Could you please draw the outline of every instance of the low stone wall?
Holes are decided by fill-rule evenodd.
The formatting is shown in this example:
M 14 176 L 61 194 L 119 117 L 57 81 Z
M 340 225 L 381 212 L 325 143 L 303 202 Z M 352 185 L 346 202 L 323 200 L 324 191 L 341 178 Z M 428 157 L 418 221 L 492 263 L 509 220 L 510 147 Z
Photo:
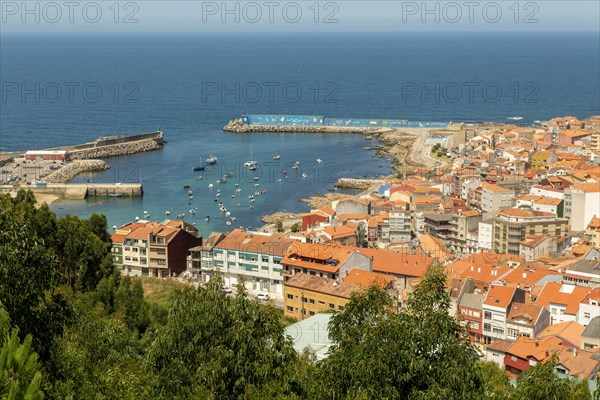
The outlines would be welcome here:
M 64 165 L 59 169 L 53 172 L 43 179 L 44 182 L 51 183 L 66 183 L 70 181 L 78 175 L 85 172 L 100 172 L 109 169 L 110 167 L 104 160 L 74 160 Z
M 386 182 L 382 180 L 368 179 L 342 178 L 341 178 L 336 182 L 335 186 L 339 188 L 348 189 L 353 189 L 362 190 L 370 188 L 376 185 L 380 185 Z
M 128 155 L 143 152 L 157 150 L 162 148 L 162 144 L 153 139 L 146 139 L 138 141 L 120 143 L 112 145 L 75 150 L 70 153 L 70 158 L 74 160 L 87 160 L 99 158 L 105 158 L 117 156 Z
M 362 134 L 378 132 L 385 128 L 352 127 L 330 126 L 286 126 L 264 125 L 244 125 L 241 119 L 237 119 L 228 122 L 226 126 L 223 127 L 223 131 L 236 133 L 259 132 L 295 133 L 310 133 L 355 134 Z

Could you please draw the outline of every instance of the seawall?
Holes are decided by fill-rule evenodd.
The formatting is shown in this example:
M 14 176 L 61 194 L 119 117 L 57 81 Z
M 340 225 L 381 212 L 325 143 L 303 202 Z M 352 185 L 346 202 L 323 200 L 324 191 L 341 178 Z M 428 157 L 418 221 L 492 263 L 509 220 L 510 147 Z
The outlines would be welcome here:
M 71 160 L 76 160 L 104 158 L 126 155 L 142 152 L 157 150 L 162 148 L 166 142 L 162 131 L 152 132 L 129 136 L 109 136 L 101 137 L 92 142 L 89 142 L 77 145 L 52 148 L 46 150 L 65 150 L 69 152 Z
M 59 169 L 53 172 L 43 179 L 41 180 L 48 183 L 67 183 L 81 173 L 90 172 L 98 172 L 106 170 L 111 167 L 103 160 L 75 160 L 61 166 Z
M 295 133 L 326 133 L 337 134 L 362 134 L 375 133 L 390 130 L 389 128 L 383 128 L 379 127 L 375 128 L 363 127 L 324 126 L 277 125 L 263 125 L 251 124 L 253 125 L 244 124 L 241 119 L 237 119 L 230 121 L 223 127 L 223 131 L 237 133 L 260 132 Z
M 19 188 L 30 190 L 35 194 L 42 194 L 53 195 L 61 198 L 70 199 L 83 199 L 89 196 L 107 197 L 111 195 L 126 197 L 138 197 L 143 195 L 143 188 L 142 184 L 82 184 L 48 183 L 45 187 L 33 186 L 24 186 Z M 16 188 L 12 186 L 2 186 L 1 189 L 13 190 Z

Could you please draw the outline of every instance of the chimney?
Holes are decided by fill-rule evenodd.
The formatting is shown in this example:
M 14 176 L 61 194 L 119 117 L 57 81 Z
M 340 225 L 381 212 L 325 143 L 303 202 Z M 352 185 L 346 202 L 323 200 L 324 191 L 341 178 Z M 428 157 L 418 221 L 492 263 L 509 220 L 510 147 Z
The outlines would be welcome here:
M 535 342 L 535 346 L 538 347 L 539 345 L 539 340 L 536 340 Z
M 478 274 L 479 273 L 481 272 L 481 268 L 479 266 L 477 269 Z
M 573 347 L 572 350 L 574 356 L 577 356 L 577 348 L 575 347 Z
M 524 272 L 523 271 L 522 276 L 524 279 L 527 278 L 527 274 L 528 273 Z

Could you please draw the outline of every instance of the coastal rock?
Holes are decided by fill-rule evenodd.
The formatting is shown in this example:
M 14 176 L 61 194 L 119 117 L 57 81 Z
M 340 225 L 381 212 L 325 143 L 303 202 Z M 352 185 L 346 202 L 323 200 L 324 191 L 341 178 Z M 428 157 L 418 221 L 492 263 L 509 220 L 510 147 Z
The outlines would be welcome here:
M 374 186 L 382 184 L 386 182 L 382 180 L 368 179 L 342 178 L 341 178 L 336 182 L 335 186 L 339 188 L 347 189 L 351 189 L 362 190 L 370 188 Z
M 283 222 L 302 218 L 303 214 L 294 213 L 280 212 L 276 212 L 269 215 L 265 215 L 261 217 L 262 222 L 269 224 L 273 224 L 280 221 Z
M 70 181 L 79 174 L 87 172 L 100 172 L 109 169 L 110 167 L 104 160 L 75 160 L 63 165 L 62 167 L 48 175 L 43 181 L 50 183 L 66 183 Z

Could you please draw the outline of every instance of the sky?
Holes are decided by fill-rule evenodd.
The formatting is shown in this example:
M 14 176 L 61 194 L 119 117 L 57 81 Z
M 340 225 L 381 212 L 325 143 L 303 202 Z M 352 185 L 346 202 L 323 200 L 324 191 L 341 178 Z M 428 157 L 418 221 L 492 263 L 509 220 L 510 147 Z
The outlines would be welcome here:
M 262 1 L 180 1 L 150 0 L 123 1 L 109 0 L 84 1 L 70 0 L 45 1 L 0 0 L 0 33 L 21 32 L 53 33 L 72 32 L 90 33 L 103 32 L 141 33 L 150 32 L 379 32 L 404 32 L 469 31 L 476 32 L 521 31 L 537 32 L 550 31 L 587 31 L 600 32 L 600 1 L 558 0 L 521 1 L 513 0 L 479 1 L 472 0 L 456 1 L 410 1 L 392 0 L 388 1 L 354 0 L 330 1 L 301 0 L 293 1 L 268 0 Z

